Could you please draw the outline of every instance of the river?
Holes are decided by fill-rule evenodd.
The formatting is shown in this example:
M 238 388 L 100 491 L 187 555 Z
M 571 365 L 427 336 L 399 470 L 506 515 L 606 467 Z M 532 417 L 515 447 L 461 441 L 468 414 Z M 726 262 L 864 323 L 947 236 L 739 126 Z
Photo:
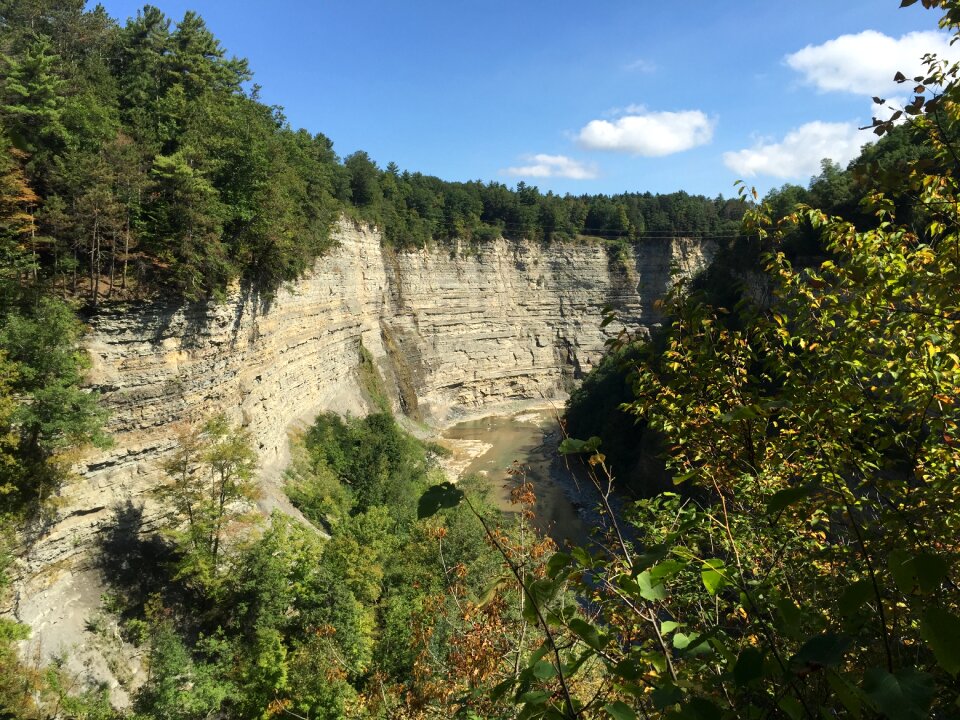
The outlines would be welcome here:
M 557 419 L 553 410 L 520 411 L 510 415 L 493 415 L 459 423 L 444 430 L 441 437 L 457 459 L 456 468 L 460 477 L 476 474 L 489 478 L 491 498 L 499 508 L 507 512 L 516 512 L 518 507 L 510 502 L 510 489 L 523 477 L 532 484 L 537 498 L 534 523 L 539 530 L 548 535 L 562 548 L 567 541 L 581 545 L 588 538 L 588 529 L 578 513 L 574 500 L 577 495 L 577 482 L 570 474 L 556 450 L 559 438 Z

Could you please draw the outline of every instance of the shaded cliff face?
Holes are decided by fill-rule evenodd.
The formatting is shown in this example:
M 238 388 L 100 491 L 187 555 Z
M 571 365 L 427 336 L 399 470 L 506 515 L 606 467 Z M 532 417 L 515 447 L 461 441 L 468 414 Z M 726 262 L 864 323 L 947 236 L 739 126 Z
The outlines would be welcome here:
M 573 382 L 600 360 L 606 335 L 620 329 L 616 323 L 601 331 L 601 308 L 611 303 L 628 326 L 650 326 L 659 320 L 654 304 L 671 284 L 671 265 L 688 275 L 708 263 L 713 248 L 693 241 L 665 240 L 646 244 L 615 257 L 602 245 L 570 244 L 537 245 L 499 240 L 467 255 L 447 248 L 406 252 L 382 249 L 378 232 L 342 221 L 335 231 L 340 247 L 318 262 L 311 275 L 267 301 L 236 290 L 222 305 L 176 306 L 160 302 L 105 311 L 91 320 L 87 346 L 94 361 L 90 381 L 112 412 L 109 428 L 115 447 L 85 459 L 80 478 L 65 489 L 57 515 L 21 563 L 15 610 L 19 619 L 31 624 L 49 654 L 82 635 L 83 623 L 99 600 L 92 560 L 98 540 L 116 521 L 118 507 L 134 508 L 148 531 L 162 509 L 155 507 L 149 491 L 163 480 L 158 466 L 172 446 L 176 427 L 220 411 L 252 432 L 265 471 L 263 508 L 293 512 L 279 491 L 279 471 L 285 462 L 289 427 L 326 409 L 359 414 L 368 409 L 356 372 L 361 342 L 384 375 L 395 408 L 427 422 L 442 422 L 459 414 L 516 400 L 554 398 L 561 402 Z

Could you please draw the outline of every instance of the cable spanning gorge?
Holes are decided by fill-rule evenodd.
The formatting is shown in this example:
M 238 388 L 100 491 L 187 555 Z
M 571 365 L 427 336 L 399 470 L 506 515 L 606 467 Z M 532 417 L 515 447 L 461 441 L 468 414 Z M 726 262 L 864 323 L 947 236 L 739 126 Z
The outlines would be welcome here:
M 336 249 L 318 261 L 309 276 L 265 300 L 236 289 L 220 304 L 174 305 L 160 301 L 101 312 L 90 319 L 86 345 L 93 360 L 90 382 L 112 413 L 108 428 L 115 443 L 82 459 L 79 479 L 66 487 L 53 517 L 18 567 L 14 614 L 34 628 L 34 640 L 48 656 L 79 642 L 85 620 L 99 603 L 100 593 L 91 564 L 96 537 L 122 506 L 143 508 L 143 529 L 150 529 L 158 511 L 149 491 L 161 481 L 160 464 L 173 447 L 176 428 L 219 411 L 251 432 L 261 465 L 264 509 L 294 512 L 280 489 L 279 476 L 287 458 L 289 428 L 325 410 L 360 415 L 371 409 L 359 375 L 362 354 L 376 364 L 394 409 L 434 427 L 532 400 L 563 400 L 573 384 L 601 358 L 606 337 L 620 328 L 616 323 L 600 330 L 601 309 L 609 303 L 629 326 L 651 326 L 659 321 L 655 304 L 671 284 L 671 271 L 691 275 L 707 265 L 715 248 L 706 242 L 678 239 L 653 240 L 617 253 L 600 243 L 543 246 L 499 240 L 467 252 L 445 248 L 398 252 L 383 247 L 378 230 L 341 220 L 335 231 Z M 91 662 L 87 649 L 71 656 L 71 663 Z

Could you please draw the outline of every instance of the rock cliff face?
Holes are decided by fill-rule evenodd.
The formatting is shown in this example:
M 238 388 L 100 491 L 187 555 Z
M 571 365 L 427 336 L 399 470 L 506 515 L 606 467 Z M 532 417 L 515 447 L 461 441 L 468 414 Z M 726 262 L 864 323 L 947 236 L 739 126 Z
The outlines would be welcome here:
M 311 275 L 267 301 L 237 289 L 223 304 L 184 306 L 154 303 L 107 310 L 92 319 L 87 345 L 93 360 L 91 383 L 110 409 L 114 448 L 86 458 L 78 480 L 66 488 L 56 516 L 33 544 L 20 567 L 14 612 L 32 627 L 45 655 L 58 653 L 83 639 L 83 626 L 100 602 L 93 552 L 123 506 L 132 511 L 147 530 L 159 514 L 148 493 L 160 480 L 159 463 L 172 446 L 175 428 L 218 411 L 247 427 L 257 444 L 265 474 L 265 508 L 286 508 L 277 480 L 286 456 L 288 428 L 322 410 L 362 413 L 368 408 L 356 373 L 362 342 L 385 378 L 396 409 L 428 422 L 441 423 L 464 413 L 516 400 L 563 397 L 572 384 L 600 359 L 606 334 L 600 329 L 601 307 L 611 303 L 628 326 L 651 326 L 659 320 L 654 303 L 670 285 L 672 266 L 689 275 L 706 265 L 713 251 L 709 245 L 680 239 L 649 242 L 616 254 L 599 244 L 555 244 L 544 246 L 500 240 L 468 253 L 446 248 L 406 252 L 382 249 L 378 232 L 343 221 L 336 229 L 340 247 L 319 261 Z M 102 663 L 81 653 L 74 660 Z

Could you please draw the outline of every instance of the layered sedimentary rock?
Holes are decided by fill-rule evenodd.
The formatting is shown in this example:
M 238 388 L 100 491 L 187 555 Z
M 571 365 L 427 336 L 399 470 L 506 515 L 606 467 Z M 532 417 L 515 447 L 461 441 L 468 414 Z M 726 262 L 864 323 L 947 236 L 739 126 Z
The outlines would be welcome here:
M 689 275 L 708 263 L 712 248 L 697 241 L 663 239 L 616 251 L 602 244 L 536 244 L 499 240 L 479 249 L 437 248 L 399 253 L 383 248 L 377 231 L 342 221 L 335 231 L 339 247 L 318 262 L 310 275 L 268 299 L 238 288 L 221 304 L 176 305 L 158 302 L 107 309 L 91 319 L 87 345 L 93 361 L 90 383 L 112 412 L 108 428 L 114 439 L 114 448 L 89 455 L 80 465 L 79 479 L 66 488 L 54 517 L 32 543 L 20 566 L 14 613 L 32 627 L 47 656 L 84 642 L 83 627 L 99 601 L 95 550 L 124 512 L 148 531 L 165 510 L 152 501 L 150 490 L 163 480 L 159 465 L 174 444 L 176 429 L 220 411 L 251 432 L 265 470 L 264 507 L 290 511 L 276 481 L 286 457 L 289 427 L 323 410 L 362 413 L 368 408 L 356 373 L 362 343 L 382 373 L 396 409 L 428 422 L 440 422 L 467 411 L 523 399 L 562 398 L 577 378 L 600 360 L 606 337 L 620 326 L 600 327 L 602 307 L 613 305 L 627 326 L 650 326 L 659 320 L 654 304 L 670 285 L 672 268 Z
M 389 308 L 382 327 L 390 350 L 395 344 L 400 353 L 392 364 L 399 373 L 408 365 L 420 410 L 428 417 L 443 418 L 452 411 L 515 399 L 557 397 L 602 357 L 606 335 L 600 328 L 602 307 L 612 305 L 628 325 L 650 325 L 659 319 L 653 303 L 669 287 L 671 265 L 688 272 L 703 264 L 703 247 L 687 241 L 665 240 L 628 252 L 613 253 L 603 245 L 537 245 L 499 241 L 478 254 L 466 257 L 429 251 L 399 254 L 388 263 Z

